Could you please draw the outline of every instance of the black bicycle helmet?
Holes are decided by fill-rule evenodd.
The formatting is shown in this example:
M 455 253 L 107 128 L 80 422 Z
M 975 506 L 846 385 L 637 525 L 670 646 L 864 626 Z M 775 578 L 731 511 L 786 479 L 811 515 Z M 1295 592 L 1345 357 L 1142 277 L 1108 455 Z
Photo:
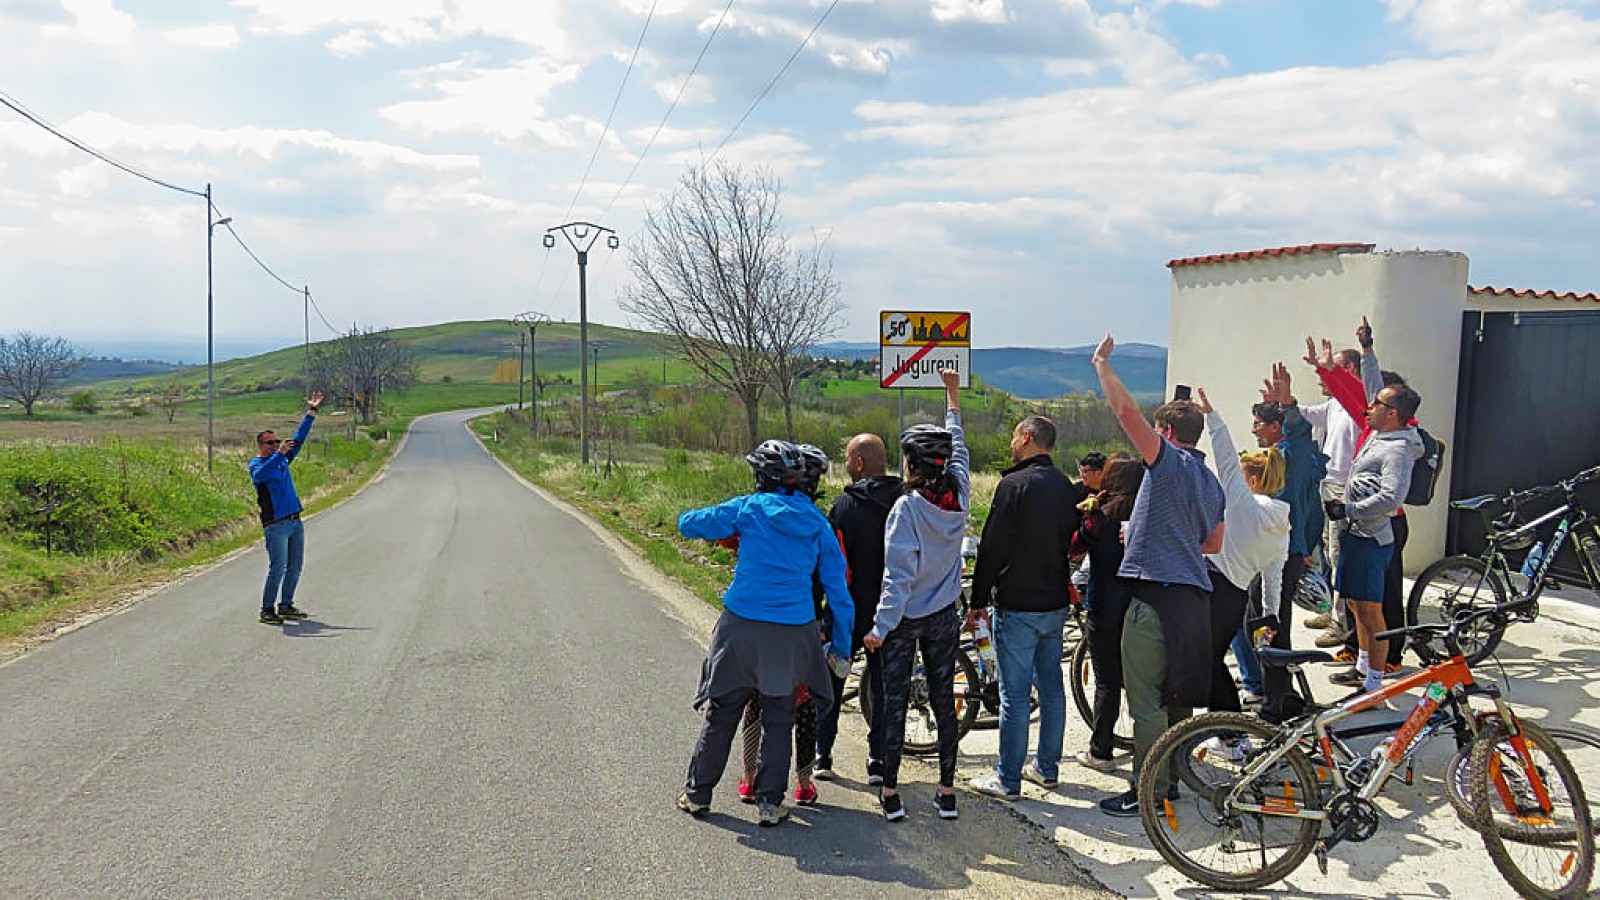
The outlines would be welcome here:
M 798 487 L 805 471 L 806 465 L 799 449 L 792 442 L 780 440 L 766 440 L 744 457 L 752 468 L 759 490 L 766 491 Z
M 944 473 L 954 449 L 954 436 L 949 430 L 930 424 L 918 424 L 906 429 L 900 436 L 900 448 L 910 470 L 914 474 L 935 477 Z
M 802 458 L 804 466 L 800 479 L 799 488 L 806 493 L 815 496 L 822 478 L 830 470 L 830 462 L 825 452 L 815 445 L 807 444 L 800 444 L 796 447 Z

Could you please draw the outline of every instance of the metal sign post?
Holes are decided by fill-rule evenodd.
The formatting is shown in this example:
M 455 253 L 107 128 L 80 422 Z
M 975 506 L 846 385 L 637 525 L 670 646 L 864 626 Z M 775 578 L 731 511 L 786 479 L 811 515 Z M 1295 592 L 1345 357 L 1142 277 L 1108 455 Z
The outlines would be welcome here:
M 942 368 L 954 367 L 960 374 L 960 387 L 970 387 L 970 313 L 941 311 L 931 312 L 881 311 L 880 316 L 880 385 L 885 388 L 944 388 L 938 372 Z

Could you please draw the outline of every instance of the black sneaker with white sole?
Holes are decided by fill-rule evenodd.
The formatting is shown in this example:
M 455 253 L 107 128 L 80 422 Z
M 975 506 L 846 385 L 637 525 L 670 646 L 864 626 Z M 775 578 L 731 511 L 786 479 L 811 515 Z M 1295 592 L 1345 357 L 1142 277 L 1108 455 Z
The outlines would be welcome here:
M 280 625 L 284 624 L 284 619 L 271 609 L 262 609 L 260 612 L 259 621 L 263 624 L 276 625 Z
M 906 817 L 902 799 L 898 793 L 880 797 L 880 806 L 886 821 L 893 822 L 901 820 Z
M 291 604 L 289 605 L 280 605 L 277 609 L 277 614 L 281 619 L 288 620 L 301 620 L 309 618 L 309 614 Z
M 957 801 L 954 793 L 935 793 L 935 805 L 941 819 L 953 820 L 958 818 Z
M 869 785 L 876 786 L 882 785 L 884 764 L 882 760 L 869 759 L 867 763 L 867 782 Z
M 1133 817 L 1139 815 L 1137 790 L 1131 789 L 1123 793 L 1100 801 L 1099 806 L 1102 812 L 1109 815 L 1120 817 Z M 1167 790 L 1166 799 L 1174 801 L 1178 799 L 1179 793 L 1179 786 L 1175 783 Z

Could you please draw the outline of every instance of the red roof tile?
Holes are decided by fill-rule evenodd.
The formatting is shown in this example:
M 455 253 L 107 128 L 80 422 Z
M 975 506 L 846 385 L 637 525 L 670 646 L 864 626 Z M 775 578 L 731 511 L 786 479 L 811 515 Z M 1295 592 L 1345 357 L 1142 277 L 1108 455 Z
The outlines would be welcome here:
M 1537 291 L 1525 289 L 1496 288 L 1492 286 L 1468 286 L 1469 293 L 1476 295 L 1486 295 L 1498 297 L 1512 297 L 1526 299 L 1580 301 L 1600 302 L 1600 296 L 1592 292 L 1580 294 L 1573 292 Z
M 1167 268 L 1173 268 L 1231 262 L 1239 262 L 1286 256 L 1306 255 L 1318 253 L 1371 252 L 1374 248 L 1375 244 L 1365 243 L 1320 243 L 1265 249 L 1174 259 L 1167 262 Z

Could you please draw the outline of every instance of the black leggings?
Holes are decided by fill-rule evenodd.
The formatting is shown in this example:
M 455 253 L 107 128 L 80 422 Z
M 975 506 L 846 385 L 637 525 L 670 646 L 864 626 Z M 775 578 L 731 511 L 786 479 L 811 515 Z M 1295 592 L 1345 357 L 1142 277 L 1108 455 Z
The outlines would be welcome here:
M 903 749 L 910 683 L 916 652 L 921 650 L 930 702 L 937 727 L 941 786 L 953 788 L 959 739 L 954 701 L 955 656 L 959 646 L 960 622 L 954 603 L 937 612 L 920 618 L 906 618 L 888 635 L 878 653 L 883 655 L 884 705 L 884 789 L 896 788 Z
M 1226 655 L 1244 620 L 1249 601 L 1247 590 L 1233 585 L 1227 577 L 1217 572 L 1211 572 L 1213 589 L 1209 599 L 1211 638 L 1211 680 L 1208 710 L 1242 712 L 1239 693 L 1227 668 Z
M 1087 612 L 1086 627 L 1090 658 L 1095 680 L 1093 703 L 1093 723 L 1089 749 L 1092 756 L 1109 761 L 1115 754 L 1115 727 L 1120 715 L 1123 689 L 1121 642 L 1124 620 L 1131 601 L 1131 592 L 1123 580 L 1113 575 L 1097 586 Z M 1098 572 L 1090 577 L 1100 578 Z

